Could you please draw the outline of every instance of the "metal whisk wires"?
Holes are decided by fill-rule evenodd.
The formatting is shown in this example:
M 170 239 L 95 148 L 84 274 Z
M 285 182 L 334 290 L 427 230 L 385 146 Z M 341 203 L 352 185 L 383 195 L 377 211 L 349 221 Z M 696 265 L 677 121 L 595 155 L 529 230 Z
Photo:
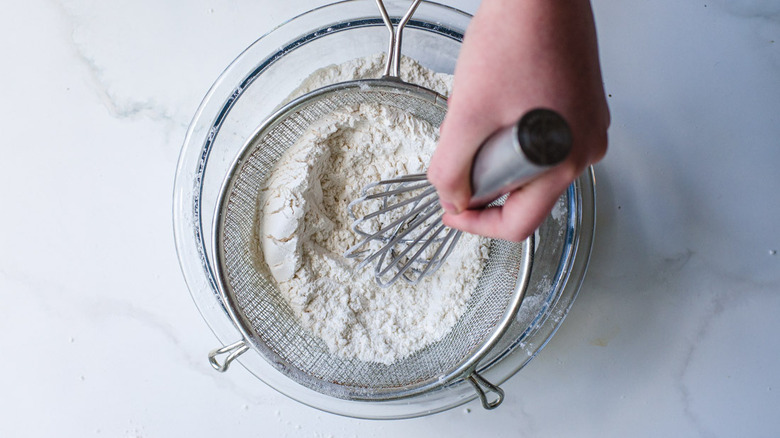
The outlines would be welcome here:
M 358 266 L 358 270 L 375 261 L 375 277 L 378 284 L 386 287 L 401 278 L 415 285 L 426 275 L 437 270 L 453 250 L 461 235 L 460 231 L 445 226 L 441 219 L 442 210 L 435 188 L 428 183 L 425 174 L 413 174 L 375 182 L 364 187 L 360 197 L 349 203 L 349 211 L 352 221 L 352 230 L 363 239 L 344 253 L 349 258 L 366 256 Z
M 349 212 L 353 221 L 352 230 L 363 239 L 343 254 L 349 258 L 366 256 L 357 268 L 361 269 L 375 261 L 375 277 L 378 284 L 386 286 L 401 278 L 414 284 L 438 269 L 452 252 L 461 235 L 459 231 L 446 227 L 442 222 L 442 211 L 436 191 L 428 182 L 425 174 L 414 174 L 372 183 L 362 189 L 360 197 L 349 204 Z M 501 129 L 488 138 L 479 148 L 474 158 L 471 173 L 472 196 L 468 208 L 473 209 L 485 207 L 564 161 L 571 151 L 572 137 L 568 123 L 555 111 L 543 108 L 529 110 L 515 125 Z

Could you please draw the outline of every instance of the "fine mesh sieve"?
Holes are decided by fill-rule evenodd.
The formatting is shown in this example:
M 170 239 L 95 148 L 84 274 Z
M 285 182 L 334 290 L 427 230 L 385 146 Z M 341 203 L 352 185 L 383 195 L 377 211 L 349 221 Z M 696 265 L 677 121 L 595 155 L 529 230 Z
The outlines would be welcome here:
M 440 388 L 458 379 L 465 378 L 472 382 L 486 408 L 496 407 L 503 399 L 503 392 L 479 376 L 476 371 L 480 361 L 498 341 L 513 320 L 522 302 L 531 268 L 533 244 L 532 237 L 521 243 L 494 240 L 490 242 L 489 257 L 463 314 L 449 333 L 440 340 L 390 365 L 344 358 L 330 353 L 325 343 L 300 325 L 276 285 L 265 264 L 258 240 L 257 226 L 261 221 L 258 199 L 263 184 L 284 152 L 300 138 L 312 124 L 344 107 L 365 104 L 389 105 L 409 113 L 438 127 L 446 114 L 446 99 L 431 90 L 398 80 L 398 60 L 400 56 L 400 34 L 419 1 L 415 1 L 395 31 L 383 6 L 378 0 L 383 17 L 392 34 L 385 77 L 341 83 L 322 88 L 290 102 L 263 123 L 246 144 L 227 176 L 218 202 L 214 225 L 214 248 L 218 285 L 229 312 L 244 336 L 242 341 L 212 352 L 210 358 L 216 369 L 225 370 L 233 359 L 252 347 L 283 373 L 299 383 L 324 394 L 345 399 L 378 401 L 407 397 Z M 484 388 L 495 393 L 494 400 L 488 402 Z M 217 355 L 229 354 L 223 363 L 217 362 Z

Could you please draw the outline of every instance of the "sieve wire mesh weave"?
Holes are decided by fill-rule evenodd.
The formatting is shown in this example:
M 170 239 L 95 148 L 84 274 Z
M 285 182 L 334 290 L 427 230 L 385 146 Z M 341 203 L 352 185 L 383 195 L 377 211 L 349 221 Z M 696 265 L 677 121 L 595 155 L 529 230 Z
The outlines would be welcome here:
M 447 110 L 445 105 L 413 86 L 402 87 L 392 81 L 372 80 L 333 87 L 291 103 L 260 128 L 249 142 L 227 179 L 219 206 L 215 234 L 222 289 L 245 331 L 250 345 L 278 369 L 299 383 L 323 393 L 341 398 L 376 400 L 409 396 L 444 384 L 463 363 L 473 358 L 474 354 L 496 331 L 507 311 L 522 295 L 517 286 L 523 265 L 522 244 L 496 240 L 491 241 L 489 258 L 480 276 L 477 288 L 473 291 L 464 314 L 445 337 L 408 357 L 389 365 L 344 358 L 330 353 L 324 342 L 299 325 L 265 265 L 258 241 L 257 225 L 262 219 L 258 207 L 260 189 L 280 157 L 315 121 L 345 106 L 366 103 L 389 105 L 411 113 L 438 128 Z

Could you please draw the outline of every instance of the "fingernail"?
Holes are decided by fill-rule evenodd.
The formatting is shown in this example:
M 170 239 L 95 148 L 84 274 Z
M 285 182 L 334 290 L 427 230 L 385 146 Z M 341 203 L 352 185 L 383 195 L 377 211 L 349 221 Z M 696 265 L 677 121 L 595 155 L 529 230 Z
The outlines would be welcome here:
M 454 204 L 451 203 L 440 199 L 440 203 L 443 209 L 448 213 L 455 214 L 459 213 L 457 209 Z

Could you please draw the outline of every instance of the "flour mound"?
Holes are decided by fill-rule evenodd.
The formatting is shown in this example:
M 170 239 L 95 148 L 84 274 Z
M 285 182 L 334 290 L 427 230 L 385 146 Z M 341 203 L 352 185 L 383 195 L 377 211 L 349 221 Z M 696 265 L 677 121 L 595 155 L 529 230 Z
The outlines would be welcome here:
M 323 340 L 333 354 L 343 357 L 390 364 L 415 352 L 445 336 L 465 310 L 467 300 L 476 286 L 488 252 L 487 238 L 464 234 L 458 244 L 458 248 L 438 271 L 414 286 L 401 280 L 384 289 L 375 284 L 372 268 L 357 270 L 355 261 L 341 255 L 360 240 L 351 230 L 348 203 L 360 196 L 361 188 L 371 182 L 399 175 L 424 172 L 438 139 L 438 131 L 428 123 L 390 106 L 365 104 L 342 108 L 313 124 L 298 141 L 282 155 L 262 190 L 260 206 L 260 242 L 265 260 L 284 297 L 301 325 Z M 340 76 L 350 66 L 335 66 Z M 332 79 L 335 75 L 320 71 L 319 76 Z M 378 57 L 366 58 L 363 63 L 375 62 Z

